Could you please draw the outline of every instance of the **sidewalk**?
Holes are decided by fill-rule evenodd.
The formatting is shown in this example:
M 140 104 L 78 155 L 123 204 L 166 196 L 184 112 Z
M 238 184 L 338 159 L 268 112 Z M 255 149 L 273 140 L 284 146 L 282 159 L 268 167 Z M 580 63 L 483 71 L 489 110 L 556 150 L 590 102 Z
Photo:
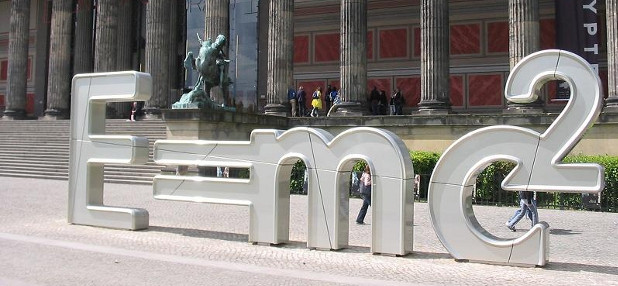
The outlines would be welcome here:
M 520 285 L 524 279 L 536 285 L 618 285 L 618 214 L 575 211 L 539 210 L 540 219 L 551 224 L 549 264 L 543 268 L 528 268 L 455 262 L 439 242 L 430 223 L 427 204 L 415 203 L 414 253 L 403 258 L 369 254 L 370 225 L 356 225 L 353 220 L 362 203 L 359 199 L 350 200 L 350 248 L 339 251 L 319 251 L 306 249 L 306 196 L 291 196 L 290 243 L 277 247 L 247 244 L 248 223 L 248 209 L 244 207 L 161 201 L 153 200 L 151 186 L 106 184 L 105 205 L 138 207 L 147 209 L 150 214 L 150 229 L 142 231 L 127 231 L 66 224 L 68 182 L 62 181 L 0 177 L 0 285 L 280 285 L 433 285 L 437 284 L 494 285 Z M 518 232 L 512 233 L 503 225 L 516 209 L 476 206 L 475 211 L 480 223 L 491 233 L 500 237 L 518 237 L 530 226 L 525 218 L 517 226 Z

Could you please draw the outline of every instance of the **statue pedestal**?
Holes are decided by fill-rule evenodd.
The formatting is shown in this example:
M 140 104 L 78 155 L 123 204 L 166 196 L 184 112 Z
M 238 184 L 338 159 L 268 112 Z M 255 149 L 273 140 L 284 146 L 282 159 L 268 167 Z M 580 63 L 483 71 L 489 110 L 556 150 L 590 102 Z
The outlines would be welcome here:
M 177 102 L 172 105 L 172 109 L 200 109 L 202 104 L 198 103 L 181 103 Z
M 223 107 L 212 109 L 208 108 L 200 109 L 165 109 L 161 110 L 166 127 L 167 139 L 197 140 L 248 140 L 251 132 L 255 129 L 273 128 L 278 129 L 288 129 L 288 125 L 287 118 L 276 116 L 272 116 L 261 114 L 255 114 L 236 112 L 231 108 Z

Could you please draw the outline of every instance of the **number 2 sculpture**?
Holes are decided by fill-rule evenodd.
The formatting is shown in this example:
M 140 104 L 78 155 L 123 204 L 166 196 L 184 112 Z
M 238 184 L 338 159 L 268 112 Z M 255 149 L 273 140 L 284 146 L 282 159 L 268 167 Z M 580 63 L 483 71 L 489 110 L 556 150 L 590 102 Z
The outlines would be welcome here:
M 543 266 L 547 263 L 549 250 L 549 225 L 544 222 L 537 224 L 521 237 L 514 239 L 503 239 L 490 234 L 477 221 L 472 208 L 472 193 L 476 178 L 481 171 L 493 162 L 500 160 L 512 161 L 516 166 L 500 185 L 506 191 L 533 191 L 579 193 L 599 193 L 604 187 L 603 167 L 596 164 L 563 164 L 562 160 L 579 141 L 587 129 L 593 125 L 602 108 L 602 96 L 600 80 L 589 64 L 582 58 L 572 53 L 559 50 L 544 50 L 525 57 L 512 71 L 505 87 L 505 97 L 512 102 L 523 103 L 535 101 L 544 83 L 554 80 L 562 80 L 568 83 L 571 92 L 569 101 L 562 112 L 546 131 L 541 134 L 529 129 L 513 126 L 491 126 L 471 132 L 453 143 L 440 158 L 432 175 L 428 197 L 431 219 L 438 238 L 455 259 L 494 263 Z

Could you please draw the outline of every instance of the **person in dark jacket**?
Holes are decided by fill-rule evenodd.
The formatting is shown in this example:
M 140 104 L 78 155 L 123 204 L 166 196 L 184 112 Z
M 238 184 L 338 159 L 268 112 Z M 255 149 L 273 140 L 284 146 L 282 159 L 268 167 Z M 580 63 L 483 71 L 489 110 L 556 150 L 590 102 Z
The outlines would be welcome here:
M 376 86 L 375 85 L 372 91 L 371 91 L 369 100 L 371 108 L 372 114 L 374 115 L 378 115 L 379 113 L 379 98 L 380 96 L 379 91 L 378 91 Z
M 332 106 L 331 94 L 332 90 L 333 90 L 331 85 L 327 85 L 327 88 L 325 93 L 324 94 L 324 104 L 325 104 L 324 109 L 327 113 L 329 111 L 331 106 Z
M 386 115 L 386 111 L 387 109 L 388 103 L 385 91 L 383 90 L 381 90 L 379 94 L 379 100 L 378 107 L 379 115 Z
M 299 117 L 303 117 L 306 116 L 307 111 L 306 108 L 306 93 L 303 86 L 299 86 L 298 92 L 297 93 L 297 97 L 298 113 Z
M 395 91 L 391 97 L 390 103 L 391 109 L 391 115 L 402 115 L 403 99 L 401 92 L 399 88 L 396 88 Z

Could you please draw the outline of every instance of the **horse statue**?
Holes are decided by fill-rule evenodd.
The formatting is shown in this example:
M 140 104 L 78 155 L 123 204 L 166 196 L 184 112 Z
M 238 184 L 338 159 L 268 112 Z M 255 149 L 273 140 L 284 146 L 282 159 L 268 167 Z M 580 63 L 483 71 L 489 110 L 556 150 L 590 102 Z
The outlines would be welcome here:
M 219 35 L 213 43 L 210 38 L 203 42 L 198 33 L 197 37 L 201 47 L 200 48 L 197 58 L 194 58 L 193 52 L 189 51 L 184 61 L 184 66 L 187 70 L 191 69 L 199 71 L 199 77 L 192 91 L 183 95 L 179 101 L 173 104 L 172 108 L 200 108 L 205 106 L 206 104 L 214 106 L 218 105 L 211 99 L 211 89 L 216 86 L 220 86 L 224 91 L 231 82 L 227 76 L 228 67 L 230 60 L 226 59 L 226 55 L 223 51 L 223 47 L 227 41 L 225 35 Z M 225 101 L 222 105 L 225 106 Z

